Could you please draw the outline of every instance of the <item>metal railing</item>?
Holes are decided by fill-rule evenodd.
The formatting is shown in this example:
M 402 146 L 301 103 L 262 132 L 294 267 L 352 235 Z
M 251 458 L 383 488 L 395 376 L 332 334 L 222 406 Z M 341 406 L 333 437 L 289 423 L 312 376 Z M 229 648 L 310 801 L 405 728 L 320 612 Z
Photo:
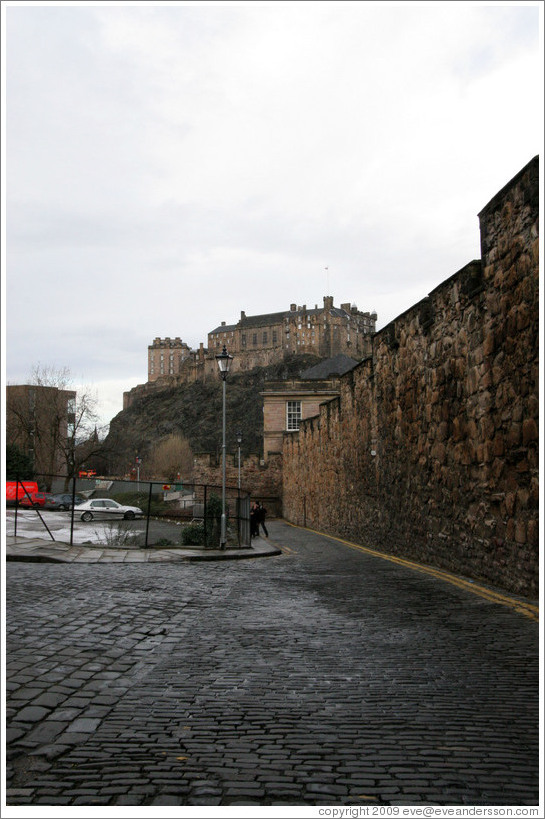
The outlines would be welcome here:
M 7 534 L 39 537 L 46 530 L 52 541 L 97 545 L 115 548 L 175 548 L 210 549 L 219 548 L 222 507 L 222 487 L 207 484 L 179 483 L 167 484 L 162 481 L 137 481 L 87 477 L 67 479 L 57 475 L 37 475 L 34 479 L 40 490 L 37 496 L 24 486 L 28 481 L 16 478 L 16 488 L 13 500 L 7 499 Z M 236 487 L 225 487 L 227 531 L 226 548 L 245 548 L 251 546 L 250 523 L 250 495 Z M 42 492 L 41 487 L 47 487 L 48 493 Z M 48 495 L 56 498 L 55 504 Z

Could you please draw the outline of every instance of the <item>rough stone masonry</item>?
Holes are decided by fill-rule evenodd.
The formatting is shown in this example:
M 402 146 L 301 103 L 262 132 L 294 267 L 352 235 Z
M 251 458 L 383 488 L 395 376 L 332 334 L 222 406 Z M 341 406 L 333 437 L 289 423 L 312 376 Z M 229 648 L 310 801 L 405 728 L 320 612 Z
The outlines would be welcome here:
M 360 541 L 383 550 L 432 564 L 529 596 L 538 594 L 538 500 L 539 238 L 539 160 L 536 156 L 480 212 L 481 260 L 472 261 L 374 336 L 372 355 L 341 379 L 340 397 L 322 405 L 318 416 L 303 422 L 299 432 L 285 436 L 283 474 L 283 513 L 287 520 Z

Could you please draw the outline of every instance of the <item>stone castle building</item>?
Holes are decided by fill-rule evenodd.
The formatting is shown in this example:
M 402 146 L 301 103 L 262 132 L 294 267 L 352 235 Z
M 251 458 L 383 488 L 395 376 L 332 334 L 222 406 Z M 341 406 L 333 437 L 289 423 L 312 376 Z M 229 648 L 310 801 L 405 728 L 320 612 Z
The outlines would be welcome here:
M 291 304 L 288 311 L 249 316 L 242 310 L 238 323 L 227 325 L 225 321 L 208 333 L 207 348 L 202 342 L 197 350 L 192 349 L 179 337 L 156 338 L 148 348 L 148 381 L 124 393 L 123 409 L 127 409 L 135 398 L 152 391 L 194 382 L 217 374 L 216 354 L 221 352 L 224 346 L 233 357 L 231 372 L 248 371 L 256 367 L 278 363 L 288 354 L 312 354 L 326 359 L 343 354 L 359 360 L 369 355 L 371 350 L 371 337 L 376 328 L 377 312 L 360 312 L 355 304 L 344 303 L 336 307 L 332 296 L 324 296 L 322 307 Z
M 232 369 L 251 369 L 256 366 L 266 366 L 280 360 L 287 354 L 313 354 L 323 358 L 331 358 L 341 353 L 359 359 L 370 353 L 370 335 L 375 332 L 377 313 L 360 312 L 355 305 L 346 302 L 335 308 L 332 296 L 324 296 L 323 307 L 308 308 L 291 303 L 289 311 L 247 317 L 243 310 L 240 319 L 236 324 L 228 325 L 224 322 L 208 334 L 208 351 L 214 357 L 225 345 L 228 352 L 236 356 Z

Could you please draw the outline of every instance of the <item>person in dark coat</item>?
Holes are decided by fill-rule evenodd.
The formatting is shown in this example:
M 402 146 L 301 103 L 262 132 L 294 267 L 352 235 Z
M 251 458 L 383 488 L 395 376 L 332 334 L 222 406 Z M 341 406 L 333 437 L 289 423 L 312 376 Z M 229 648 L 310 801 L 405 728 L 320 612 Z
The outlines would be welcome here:
M 268 531 L 265 524 L 265 519 L 267 511 L 263 504 L 259 503 L 256 513 L 257 525 L 257 532 L 259 535 L 259 526 L 261 525 L 266 538 L 268 538 Z
M 250 528 L 251 538 L 257 537 L 259 533 L 259 529 L 258 512 L 259 508 L 258 503 L 254 501 L 251 505 L 250 512 Z

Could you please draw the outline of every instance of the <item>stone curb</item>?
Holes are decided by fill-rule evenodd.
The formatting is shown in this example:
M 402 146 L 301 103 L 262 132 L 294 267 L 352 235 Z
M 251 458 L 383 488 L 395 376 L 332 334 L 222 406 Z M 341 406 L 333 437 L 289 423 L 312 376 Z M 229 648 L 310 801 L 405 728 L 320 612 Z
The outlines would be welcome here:
M 5 561 L 48 563 L 145 563 L 160 564 L 172 562 L 187 562 L 252 559 L 280 555 L 282 550 L 259 537 L 250 547 L 238 549 L 216 550 L 148 549 L 115 549 L 93 545 L 73 545 L 36 538 L 8 536 L 6 542 Z M 87 548 L 89 553 L 85 554 Z

